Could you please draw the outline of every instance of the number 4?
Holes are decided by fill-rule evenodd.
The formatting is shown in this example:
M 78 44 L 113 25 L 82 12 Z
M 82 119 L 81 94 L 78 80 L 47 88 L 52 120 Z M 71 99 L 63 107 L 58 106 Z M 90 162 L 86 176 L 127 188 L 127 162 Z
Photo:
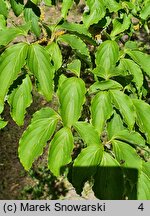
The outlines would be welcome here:
M 143 203 L 141 203 L 138 208 L 139 210 L 143 211 L 144 209 Z

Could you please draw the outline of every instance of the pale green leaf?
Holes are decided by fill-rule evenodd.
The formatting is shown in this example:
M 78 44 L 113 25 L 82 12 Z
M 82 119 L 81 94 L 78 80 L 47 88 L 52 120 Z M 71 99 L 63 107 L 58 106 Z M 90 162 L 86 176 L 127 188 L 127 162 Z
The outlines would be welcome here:
M 119 114 L 114 110 L 114 113 L 110 120 L 110 121 L 107 122 L 107 126 L 108 138 L 109 140 L 116 134 L 121 131 L 125 129 L 124 125 L 123 127 L 123 122 Z
M 17 27 L 13 27 L 11 28 L 5 28 L 1 30 L 0 31 L 0 45 L 4 45 L 5 46 L 15 38 L 18 36 L 25 35 L 26 35 L 26 32 L 21 29 L 22 28 Z
M 19 16 L 22 12 L 24 8 L 24 4 L 23 0 L 17 1 L 19 0 L 10 0 L 11 7 L 16 16 Z
M 54 67 L 56 71 L 61 67 L 62 63 L 62 54 L 60 49 L 57 43 L 53 42 L 49 44 L 46 48 L 46 49 L 50 55 L 51 57 L 52 62 L 53 60 Z
M 6 29 L 6 22 L 5 18 L 1 13 L 0 16 L 0 33 L 1 31 L 2 30 Z
M 74 145 L 73 141 L 73 137 L 70 129 L 66 127 L 64 127 L 57 132 L 54 137 L 50 144 L 48 159 L 48 166 L 51 171 L 55 176 L 59 176 L 61 174 L 61 170 L 62 172 L 64 166 L 70 163 L 72 159 L 71 154 L 73 150 Z
M 63 0 L 61 12 L 62 17 L 65 18 L 66 18 L 68 13 L 69 9 L 71 9 L 72 6 L 74 1 L 72 0 Z
M 29 48 L 28 56 L 27 60 L 28 66 L 30 70 L 35 76 L 38 82 L 38 88 L 39 92 L 43 94 L 48 101 L 50 101 L 52 98 L 53 90 L 53 86 L 54 68 L 50 62 L 50 57 L 47 51 L 41 46 L 37 44 L 31 44 Z
M 98 199 L 105 200 L 120 200 L 123 198 L 124 188 L 124 181 L 123 174 L 118 162 L 109 154 L 106 152 L 104 152 L 101 163 L 100 164 L 98 168 L 97 166 L 97 171 L 94 177 L 94 183 L 93 190 L 95 195 Z
M 125 13 L 123 19 L 124 20 L 120 20 L 116 18 L 117 19 L 113 19 L 112 23 L 113 21 L 113 29 L 110 35 L 112 38 L 128 29 L 130 26 L 131 22 L 129 16 L 128 17 Z
M 75 159 L 72 172 L 72 183 L 78 193 L 81 193 L 83 185 L 84 185 L 85 181 L 89 180 L 87 179 L 94 175 L 97 169 L 97 167 L 101 161 L 103 153 L 103 149 L 98 147 L 99 146 L 88 146 L 87 148 L 83 149 L 76 159 Z
M 42 153 L 43 149 L 46 145 L 47 141 L 51 138 L 55 130 L 58 118 L 59 118 L 57 113 L 53 110 L 50 108 L 42 108 L 42 109 L 36 112 L 33 116 L 31 123 L 23 134 L 19 142 L 19 157 L 21 162 L 26 170 L 28 170 L 31 168 L 32 164 L 36 158 L 37 159 Z
M 123 167 L 127 168 L 131 168 L 140 169 L 142 164 L 141 165 L 142 161 L 136 152 L 136 150 L 128 144 L 124 142 L 116 140 L 113 140 L 112 142 L 113 146 L 113 150 L 115 154 L 115 156 L 117 160 L 120 164 L 122 164 Z
M 125 59 L 121 59 L 120 62 L 123 66 L 125 69 L 125 70 L 130 71 L 128 72 L 134 76 L 133 81 L 139 90 L 142 86 L 143 84 L 143 74 L 140 68 L 133 60 L 127 59 L 123 58 Z
M 24 124 L 24 117 L 26 112 L 26 108 L 29 107 L 32 102 L 32 97 L 31 93 L 32 89 L 32 83 L 29 76 L 27 75 L 25 79 L 21 82 L 23 83 L 15 89 L 13 91 L 9 96 L 8 98 L 8 102 L 11 108 L 11 115 L 14 120 L 19 126 Z
M 144 133 L 146 137 L 149 144 L 150 144 L 150 126 L 149 122 L 150 114 L 150 105 L 145 102 L 141 100 L 135 99 L 133 99 L 133 103 L 135 107 L 136 113 L 136 122 L 139 127 L 140 131 Z
M 86 45 L 78 36 L 69 34 L 65 34 L 61 36 L 58 39 L 58 41 L 61 41 L 66 43 L 70 45 L 72 49 L 74 49 L 80 57 L 81 56 L 86 57 L 87 62 L 88 61 L 92 61 L 91 60 L 90 56 L 89 51 Z
M 119 56 L 119 48 L 116 42 L 108 40 L 104 42 L 98 47 L 96 54 L 95 53 L 96 58 L 95 63 L 96 61 L 96 67 L 97 65 L 96 71 L 93 71 L 96 75 L 105 78 L 103 79 L 108 79 L 113 76 L 114 76 L 115 72 L 114 69 L 118 60 Z
M 110 98 L 109 93 L 104 91 L 105 92 L 100 92 L 96 94 L 94 98 L 92 99 L 91 106 L 91 117 L 93 126 L 95 127 L 98 132 L 98 133 L 100 136 L 104 128 L 104 126 L 106 122 L 111 116 L 113 113 L 112 105 L 111 102 Z
M 147 73 L 148 76 L 150 76 L 150 69 L 149 71 L 150 65 L 150 55 L 147 54 L 140 51 L 135 51 L 127 50 L 126 52 L 139 66 L 143 69 L 145 73 Z
M 5 52 L 1 55 L 0 60 L 0 113 L 2 112 L 3 108 L 4 99 L 7 93 L 10 86 L 17 77 L 18 74 L 23 66 L 24 66 L 26 57 L 27 56 L 28 46 L 26 43 L 21 43 L 14 45 L 5 50 Z
M 73 73 L 77 76 L 80 77 L 81 63 L 82 62 L 78 59 L 73 60 L 71 63 L 70 62 L 67 66 L 67 70 L 71 71 Z
M 137 145 L 143 147 L 145 147 L 145 141 L 143 137 L 137 132 L 133 131 L 129 132 L 128 130 L 124 130 L 120 131 L 113 136 L 112 139 L 118 140 L 129 143 L 130 144 Z
M 60 104 L 60 111 L 64 126 L 66 126 L 71 127 L 79 118 L 81 114 L 82 106 L 85 100 L 85 95 L 86 91 L 84 82 L 79 78 L 74 77 L 66 79 L 64 82 L 63 82 L 58 91 L 58 93 Z
M 85 11 L 83 15 L 83 22 L 87 28 L 91 25 L 94 24 L 98 23 L 105 15 L 106 11 L 103 1 L 104 0 L 87 0 L 86 3 L 89 9 L 89 11 L 87 12 Z
M 111 98 L 112 98 L 112 102 L 114 105 L 119 111 L 123 117 L 124 121 L 127 125 L 130 131 L 133 127 L 135 122 L 135 112 L 133 104 L 131 98 L 122 92 L 118 90 L 110 90 Z
M 2 14 L 6 19 L 8 15 L 9 10 L 8 12 L 8 10 L 7 5 L 5 0 L 0 0 L 0 14 Z
M 106 81 L 96 82 L 92 85 L 91 85 L 89 89 L 89 93 L 95 93 L 99 91 L 102 91 L 112 89 L 117 89 L 121 90 L 123 87 L 121 84 L 113 80 L 104 80 Z
M 143 8 L 142 9 L 140 13 L 140 17 L 144 20 L 146 20 L 150 15 L 150 1 L 144 1 L 144 3 L 145 3 Z
M 98 134 L 98 133 L 93 126 L 93 125 L 90 124 L 86 122 L 82 122 L 78 121 L 80 122 L 76 122 L 73 126 L 75 129 L 79 134 L 83 140 L 87 145 L 88 146 L 98 146 L 102 145 L 100 143 L 100 138 Z

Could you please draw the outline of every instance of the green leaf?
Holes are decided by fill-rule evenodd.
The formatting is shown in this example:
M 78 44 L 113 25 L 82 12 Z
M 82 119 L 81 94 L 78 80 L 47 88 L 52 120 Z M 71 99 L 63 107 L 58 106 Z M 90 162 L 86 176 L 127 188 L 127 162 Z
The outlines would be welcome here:
M 51 6 L 52 4 L 52 0 L 44 0 L 45 5 L 47 6 Z
M 47 51 L 41 46 L 37 44 L 31 44 L 29 48 L 27 63 L 30 70 L 35 76 L 38 82 L 38 86 L 39 92 L 43 94 L 47 100 L 48 101 L 50 101 L 52 98 L 53 90 L 53 86 L 54 68 L 50 62 L 50 57 Z
M 96 94 L 94 98 L 92 99 L 91 106 L 91 113 L 92 123 L 94 127 L 95 127 L 98 132 L 98 133 L 100 136 L 104 128 L 105 122 L 106 124 L 107 119 L 109 119 L 113 113 L 113 111 L 110 98 L 109 93 L 104 91 L 105 92 L 100 92 Z
M 72 158 L 71 155 L 74 145 L 73 141 L 73 137 L 70 129 L 66 127 L 60 129 L 55 135 L 53 139 L 50 144 L 48 159 L 48 166 L 51 171 L 55 176 L 59 176 L 61 174 L 61 170 L 62 170 L 64 166 L 71 162 Z
M 18 74 L 23 66 L 24 66 L 26 57 L 27 56 L 28 46 L 26 43 L 18 43 L 20 44 L 13 45 L 4 51 L 0 58 L 0 113 L 1 113 L 3 109 L 4 99 L 7 93 L 10 86 L 17 77 Z
M 9 104 L 11 107 L 11 115 L 14 120 L 19 126 L 24 124 L 24 117 L 26 112 L 26 108 L 29 107 L 32 102 L 32 97 L 31 93 L 32 89 L 32 83 L 29 76 L 27 75 L 20 86 L 17 87 L 19 88 L 14 89 L 12 93 L 9 95 L 8 100 Z
M 65 18 L 66 18 L 68 13 L 69 9 L 71 9 L 72 6 L 74 1 L 72 0 L 63 0 L 61 12 L 62 17 Z
M 125 69 L 126 70 L 128 70 L 130 74 L 132 74 L 134 76 L 133 81 L 137 87 L 137 89 L 140 89 L 142 87 L 143 83 L 143 74 L 140 68 L 133 60 L 127 59 L 123 58 L 125 59 L 121 59 L 120 62 L 123 66 Z
M 105 78 L 103 79 L 108 79 L 113 76 L 114 76 L 115 71 L 114 70 L 115 67 L 119 57 L 119 49 L 117 43 L 114 41 L 113 41 L 108 40 L 104 42 L 98 47 L 95 57 L 96 55 L 96 60 L 95 60 L 97 68 L 95 69 L 97 70 L 92 72 L 96 74 L 96 75 Z
M 149 67 L 150 69 L 150 55 L 144 53 L 139 51 L 135 51 L 127 50 L 126 53 L 143 69 L 145 73 L 147 73 L 148 76 L 150 76 L 150 72 Z
M 88 146 L 98 146 L 102 145 L 100 143 L 100 138 L 97 132 L 93 126 L 93 125 L 90 124 L 86 122 L 82 122 L 78 121 L 80 122 L 76 122 L 73 126 L 75 129 L 79 134 L 83 140 L 87 145 Z
M 145 172 L 141 171 L 139 176 L 138 185 L 138 195 L 137 199 L 140 200 L 150 200 L 150 192 L 149 194 L 150 188 L 150 179 L 146 174 Z
M 104 152 L 100 165 L 97 169 L 97 171 L 94 177 L 94 183 L 93 190 L 97 198 L 103 200 L 121 200 L 123 196 L 124 190 L 124 183 L 123 174 L 118 162 L 109 154 L 106 152 Z
M 2 0 L 0 0 L 0 14 L 2 14 L 6 19 L 8 15 L 8 13 L 9 12 L 6 4 L 6 1 Z
M 136 150 L 128 144 L 124 142 L 116 140 L 113 140 L 112 142 L 113 146 L 113 150 L 115 154 L 115 156 L 118 162 L 122 164 L 123 167 L 127 168 L 131 168 L 140 169 L 141 167 L 141 163 L 142 161 L 136 152 Z M 122 162 L 123 160 L 123 164 Z
M 85 181 L 89 180 L 87 179 L 94 175 L 97 169 L 98 164 L 101 162 L 102 157 L 103 153 L 103 149 L 98 147 L 99 146 L 88 146 L 87 148 L 83 149 L 76 159 L 75 159 L 72 172 L 72 183 L 78 193 L 81 193 L 83 185 L 84 185 Z
M 123 117 L 123 118 L 129 129 L 130 130 L 132 130 L 135 122 L 135 112 L 133 104 L 131 98 L 122 92 L 117 90 L 110 90 L 111 98 L 112 98 L 112 102 L 114 105 L 119 111 Z
M 6 126 L 8 122 L 7 121 L 3 121 L 0 117 L 0 129 L 4 128 Z
M 78 37 L 74 35 L 65 34 L 61 36 L 58 39 L 58 41 L 61 41 L 67 43 L 71 46 L 72 49 L 76 50 L 77 54 L 80 56 L 86 57 L 86 58 L 90 63 L 91 59 L 90 56 L 89 51 L 85 43 Z
M 141 100 L 135 99 L 133 99 L 133 103 L 135 107 L 136 113 L 136 122 L 139 127 L 140 131 L 144 133 L 146 137 L 149 144 L 150 144 L 150 126 L 149 122 L 150 114 L 150 105 Z
M 96 82 L 92 85 L 91 85 L 89 89 L 89 93 L 95 93 L 99 91 L 102 91 L 112 89 L 117 89 L 121 90 L 123 88 L 122 85 L 117 82 L 113 80 L 104 80 L 106 81 Z
M 12 28 L 5 28 L 1 30 L 0 31 L 0 45 L 4 45 L 5 46 L 15 38 L 18 36 L 22 35 L 26 35 L 26 32 L 22 29 L 18 27 L 14 28 L 14 27 Z
M 124 14 L 123 20 L 121 20 L 121 23 L 119 19 L 117 19 L 117 18 L 112 21 L 113 23 L 113 29 L 110 35 L 112 38 L 128 29 L 129 28 L 131 23 L 129 15 L 128 17 L 127 14 Z
M 119 114 L 114 110 L 114 113 L 111 119 L 109 119 L 111 120 L 107 122 L 107 126 L 108 138 L 109 140 L 112 139 L 113 136 L 126 128 L 123 126 L 123 122 Z
M 71 63 L 70 62 L 67 66 L 67 70 L 71 71 L 73 73 L 78 77 L 80 77 L 81 63 L 82 62 L 78 59 L 73 60 Z
M 87 28 L 91 25 L 94 24 L 98 23 L 105 15 L 106 11 L 103 1 L 104 0 L 87 0 L 86 3 L 89 9 L 89 11 L 84 13 L 83 16 L 83 22 Z
M 53 42 L 49 44 L 46 48 L 46 49 L 50 55 L 51 57 L 52 62 L 53 60 L 54 67 L 56 71 L 62 66 L 62 56 L 61 51 L 57 43 Z
M 104 5 L 105 3 L 106 8 L 108 8 L 110 12 L 116 12 L 122 8 L 121 4 L 119 3 L 115 0 L 104 0 Z
M 74 23 L 70 23 L 66 21 L 61 25 L 57 27 L 61 28 L 59 29 L 64 29 L 71 32 L 78 33 L 78 34 L 87 36 L 91 37 L 91 35 L 88 30 L 85 26 L 84 24 Z
M 19 157 L 21 162 L 26 170 L 28 170 L 31 168 L 32 164 L 36 158 L 37 158 L 42 154 L 43 150 L 43 149 L 46 145 L 47 141 L 51 138 L 55 130 L 58 118 L 59 118 L 57 113 L 53 110 L 52 109 L 47 107 L 48 108 L 43 108 L 35 113 L 33 116 L 31 123 L 23 134 L 19 142 Z
M 31 0 L 33 3 L 37 5 L 37 4 L 41 2 L 41 0 Z
M 65 80 L 60 87 L 58 91 L 58 93 L 60 104 L 60 111 L 64 126 L 66 126 L 71 127 L 79 118 L 81 114 L 82 106 L 85 100 L 85 95 L 86 91 L 84 82 L 79 78 L 73 77 Z
M 1 13 L 0 16 L 0 33 L 1 31 L 2 30 L 6 29 L 6 22 L 5 18 Z
M 22 0 L 17 1 L 19 0 L 10 0 L 11 8 L 12 8 L 14 13 L 15 13 L 16 16 L 19 16 L 22 12 L 24 8 L 24 1 Z
M 24 17 L 26 22 L 31 22 L 31 29 L 36 36 L 39 37 L 41 33 L 41 29 L 38 22 L 39 21 L 39 17 L 33 12 L 32 8 L 25 8 L 24 11 Z
M 143 137 L 137 132 L 133 131 L 129 132 L 128 130 L 123 130 L 121 131 L 120 131 L 113 136 L 112 139 L 119 140 L 130 144 L 137 145 L 141 147 L 145 147 L 145 141 Z
M 140 13 L 140 17 L 144 20 L 146 20 L 150 15 L 150 1 L 144 1 L 144 3 L 145 3 L 143 8 L 142 9 Z

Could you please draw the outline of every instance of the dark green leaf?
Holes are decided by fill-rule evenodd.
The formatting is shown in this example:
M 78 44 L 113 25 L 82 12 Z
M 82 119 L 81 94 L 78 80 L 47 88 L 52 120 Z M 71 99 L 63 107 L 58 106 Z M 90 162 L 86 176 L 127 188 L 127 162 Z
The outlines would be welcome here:
M 101 161 L 103 153 L 103 148 L 101 148 L 97 146 L 90 146 L 82 150 L 78 157 L 75 159 L 73 167 L 72 176 L 73 185 L 78 193 L 81 193 L 83 185 L 84 185 L 85 181 L 87 181 L 89 177 L 93 176 L 95 173 L 97 169 L 97 167 Z
M 123 196 L 124 189 L 123 174 L 118 162 L 109 154 L 105 152 L 104 153 L 100 165 L 97 169 L 97 171 L 94 177 L 95 182 L 94 183 L 93 190 L 97 198 L 103 200 L 121 200 Z

